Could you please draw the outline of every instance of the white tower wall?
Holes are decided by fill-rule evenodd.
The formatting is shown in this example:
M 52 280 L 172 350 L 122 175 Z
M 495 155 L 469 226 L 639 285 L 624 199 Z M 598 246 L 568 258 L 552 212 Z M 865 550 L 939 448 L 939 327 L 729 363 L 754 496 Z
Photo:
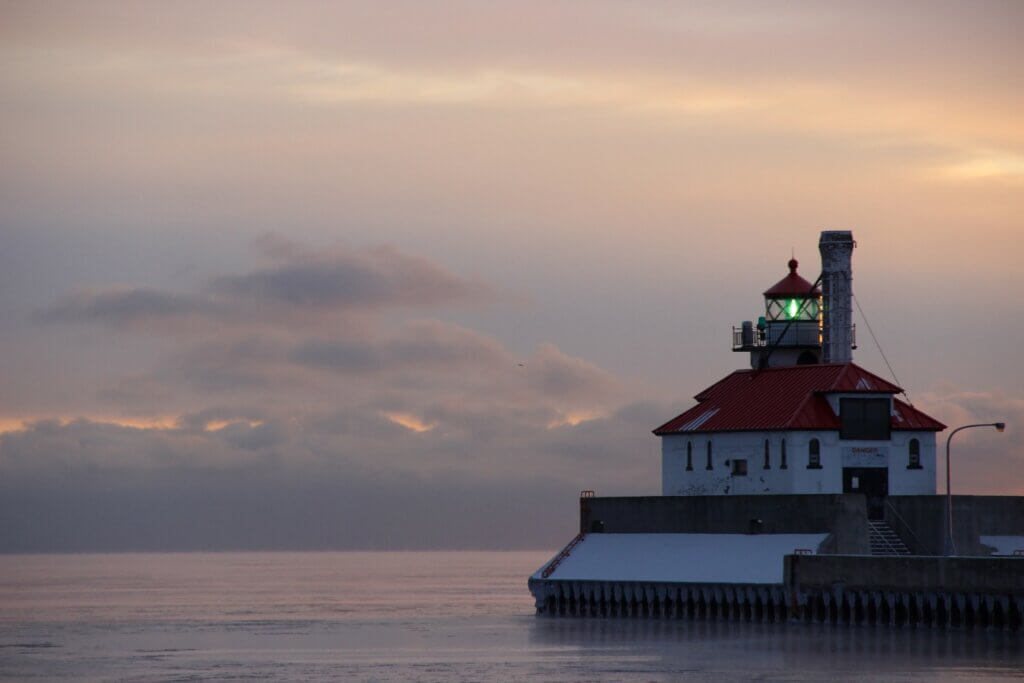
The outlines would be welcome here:
M 888 469 L 888 495 L 934 495 L 936 491 L 936 436 L 932 431 L 894 431 L 890 441 L 841 440 L 836 430 L 795 431 L 768 431 L 755 432 L 721 432 L 666 435 L 662 437 L 662 496 L 691 495 L 810 494 L 843 493 L 843 467 L 871 465 Z M 820 467 L 809 467 L 809 444 L 812 439 L 819 439 Z M 917 439 L 919 446 L 920 462 L 918 467 L 910 467 L 909 448 L 911 439 Z M 736 459 L 746 460 L 746 474 L 733 474 L 732 461 Z M 707 469 L 707 443 L 713 443 L 711 469 Z M 764 467 L 764 443 L 769 441 L 769 468 Z M 686 468 L 688 445 L 691 453 L 691 469 Z M 783 440 L 786 448 L 785 468 L 782 459 Z

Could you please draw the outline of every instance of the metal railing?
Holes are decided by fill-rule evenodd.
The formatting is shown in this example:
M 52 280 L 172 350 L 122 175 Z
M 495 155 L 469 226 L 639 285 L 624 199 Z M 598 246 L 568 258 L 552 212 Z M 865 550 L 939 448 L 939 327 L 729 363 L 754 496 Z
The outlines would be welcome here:
M 749 340 L 743 340 L 743 328 L 732 326 L 732 344 L 733 350 L 743 350 L 757 348 L 766 348 L 777 343 L 780 347 L 793 346 L 811 346 L 820 345 L 822 341 L 818 327 L 794 328 L 782 333 L 772 334 L 769 329 L 762 330 L 755 328 Z M 856 336 L 856 325 L 851 323 L 851 348 L 857 349 Z M 795 321 L 795 324 L 804 323 L 809 321 Z
M 904 555 L 909 553 L 910 551 L 896 533 L 884 520 L 868 520 L 869 534 L 869 543 L 873 554 L 876 546 L 887 555 Z M 889 536 L 890 534 L 897 539 L 898 543 L 894 543 Z
M 543 570 L 541 576 L 546 579 L 553 573 L 558 566 L 584 538 L 585 534 L 581 532 L 569 542 L 547 567 Z
M 892 512 L 896 519 L 902 526 L 913 538 L 917 545 L 917 549 L 921 551 L 915 554 L 932 555 L 936 554 L 930 550 L 928 545 L 924 543 L 909 524 L 898 512 L 888 499 L 885 503 L 887 508 Z

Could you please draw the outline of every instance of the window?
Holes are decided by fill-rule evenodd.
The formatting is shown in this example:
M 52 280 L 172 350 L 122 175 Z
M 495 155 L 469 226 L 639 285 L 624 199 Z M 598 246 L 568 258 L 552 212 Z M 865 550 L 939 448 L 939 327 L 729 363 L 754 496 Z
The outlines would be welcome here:
M 766 316 L 768 320 L 795 320 L 812 321 L 817 320 L 819 312 L 819 304 L 817 299 L 798 296 L 786 298 L 774 298 L 766 300 Z
M 693 471 L 692 458 L 692 441 L 688 441 L 686 451 L 686 471 Z
M 840 398 L 840 418 L 841 422 L 840 439 L 879 440 L 889 440 L 891 425 L 889 398 Z
M 710 439 L 709 439 L 706 446 L 707 457 L 706 468 L 708 470 L 713 470 L 712 461 L 712 443 Z
M 809 441 L 808 448 L 808 462 L 807 469 L 821 469 L 820 446 L 819 439 L 813 438 Z
M 731 461 L 732 467 L 732 476 L 747 476 L 747 459 L 734 459 Z
M 765 439 L 764 444 L 764 463 L 763 468 L 767 470 L 767 469 L 771 469 L 770 462 L 770 443 L 768 439 Z
M 908 462 L 907 469 L 922 469 L 920 458 L 920 444 L 918 439 L 915 438 L 910 440 L 908 447 Z
M 786 440 L 782 438 L 781 442 L 780 453 L 780 469 L 787 469 L 787 459 Z

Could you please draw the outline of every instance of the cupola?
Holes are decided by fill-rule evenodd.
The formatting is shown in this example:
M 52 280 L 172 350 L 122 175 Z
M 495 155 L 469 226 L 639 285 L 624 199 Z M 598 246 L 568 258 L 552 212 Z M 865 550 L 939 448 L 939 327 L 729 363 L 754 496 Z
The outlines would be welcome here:
M 794 257 L 787 263 L 789 274 L 764 291 L 764 313 L 756 322 L 744 321 L 739 329 L 734 328 L 733 351 L 750 352 L 752 368 L 812 364 L 820 362 L 821 352 L 822 292 L 816 283 L 810 282 L 797 273 L 799 262 Z
M 821 289 L 816 285 L 809 282 L 797 273 L 798 261 L 794 257 L 787 263 L 790 273 L 763 293 L 765 298 L 766 321 L 786 321 L 790 320 L 809 321 L 818 321 L 820 316 Z

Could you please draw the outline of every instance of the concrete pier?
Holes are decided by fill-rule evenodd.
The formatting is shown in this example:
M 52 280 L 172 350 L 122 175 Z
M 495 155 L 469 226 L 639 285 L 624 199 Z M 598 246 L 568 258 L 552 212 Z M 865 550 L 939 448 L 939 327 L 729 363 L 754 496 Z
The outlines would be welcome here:
M 944 535 L 941 496 L 890 496 L 884 518 L 914 555 L 869 555 L 867 507 L 863 495 L 852 495 L 714 496 L 604 498 L 588 495 L 580 499 L 580 535 L 560 554 L 552 572 L 538 571 L 528 582 L 538 613 L 555 616 L 826 623 L 1024 631 L 1024 549 L 994 556 L 993 539 L 1024 540 L 1024 497 L 955 496 L 957 547 L 971 556 L 944 557 L 932 554 Z M 753 551 L 760 546 L 776 548 L 770 559 Z
M 973 629 L 978 628 L 1020 632 L 1024 623 L 1024 558 L 951 558 L 791 555 L 785 558 L 785 581 L 780 584 L 699 584 L 668 582 L 529 580 L 529 588 L 534 596 L 538 614 L 569 617 L 700 619 L 772 623 L 786 622 Z
M 900 557 L 823 555 L 809 556 L 790 555 L 785 558 L 784 590 L 790 605 L 791 618 L 834 623 L 858 623 L 965 628 L 990 628 L 1019 631 L 1024 623 L 1024 557 L 933 557 L 911 556 Z

